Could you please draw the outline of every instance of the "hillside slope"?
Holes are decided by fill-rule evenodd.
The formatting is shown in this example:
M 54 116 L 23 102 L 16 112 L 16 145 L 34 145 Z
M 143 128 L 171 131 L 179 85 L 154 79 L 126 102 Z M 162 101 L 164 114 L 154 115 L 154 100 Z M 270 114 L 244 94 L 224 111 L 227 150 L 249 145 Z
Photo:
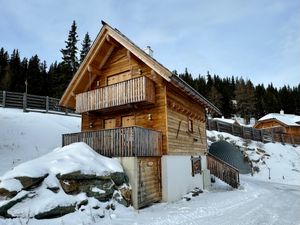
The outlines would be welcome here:
M 289 184 L 296 185 L 300 185 L 300 146 L 295 147 L 288 144 L 284 145 L 280 143 L 264 143 L 255 141 L 247 140 L 232 135 L 227 133 L 214 131 L 207 131 L 208 145 L 216 141 L 220 140 L 224 140 L 240 148 L 244 155 L 249 158 L 252 162 L 254 170 L 253 178 L 266 181 Z M 270 172 L 270 180 L 269 177 L 269 170 Z
M 0 172 L 0 176 L 13 167 L 23 162 L 27 161 L 45 154 L 57 147 L 60 147 L 62 140 L 61 136 L 63 133 L 80 132 L 80 117 L 74 117 L 50 114 L 30 112 L 25 113 L 21 110 L 17 109 L 0 108 L 0 157 L 1 161 Z

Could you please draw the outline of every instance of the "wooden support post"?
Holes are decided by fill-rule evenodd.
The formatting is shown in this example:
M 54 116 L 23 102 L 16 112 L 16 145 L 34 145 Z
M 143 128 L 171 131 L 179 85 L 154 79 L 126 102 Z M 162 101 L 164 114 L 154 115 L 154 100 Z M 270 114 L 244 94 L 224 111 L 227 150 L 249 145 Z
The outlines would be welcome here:
M 23 95 L 23 111 L 26 112 L 27 104 L 27 95 L 25 92 Z
M 49 98 L 50 97 L 46 96 L 46 113 L 48 113 L 49 109 Z
M 6 91 L 3 91 L 3 95 L 2 104 L 5 109 L 6 101 Z

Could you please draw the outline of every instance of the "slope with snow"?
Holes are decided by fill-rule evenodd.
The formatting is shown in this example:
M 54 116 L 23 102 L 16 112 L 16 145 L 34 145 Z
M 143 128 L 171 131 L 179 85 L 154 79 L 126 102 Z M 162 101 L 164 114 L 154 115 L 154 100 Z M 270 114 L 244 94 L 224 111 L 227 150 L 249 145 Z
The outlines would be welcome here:
M 295 148 L 290 145 L 282 145 L 278 143 L 265 144 L 253 141 L 249 142 L 229 134 L 212 131 L 207 131 L 208 142 L 213 139 L 223 139 L 236 144 L 243 148 L 248 147 L 249 155 L 252 159 L 256 159 L 261 170 L 253 176 L 241 176 L 241 188 L 236 190 L 218 180 L 211 189 L 188 201 L 182 200 L 172 203 L 159 203 L 147 208 L 137 211 L 130 207 L 126 208 L 120 205 L 114 210 L 110 209 L 104 212 L 98 209 L 93 209 L 94 199 L 89 199 L 89 207 L 84 211 L 77 211 L 56 219 L 46 220 L 40 220 L 24 218 L 18 219 L 0 219 L 0 225 L 30 224 L 35 225 L 80 224 L 98 224 L 147 225 L 200 224 L 226 224 L 230 225 L 241 224 L 276 224 L 280 225 L 291 224 L 300 225 L 300 193 L 299 160 L 300 147 Z M 18 159 L 23 162 L 49 152 L 61 144 L 61 133 L 76 132 L 80 130 L 80 118 L 41 114 L 24 113 L 20 110 L 6 109 L 0 109 L 0 158 L 1 168 L 0 174 L 12 167 L 12 161 Z M 43 201 L 47 204 L 47 194 L 44 198 L 40 198 L 38 204 Z M 271 156 L 259 153 L 258 149 L 262 149 Z M 271 168 L 271 180 L 268 179 L 268 167 Z M 272 182 L 290 183 L 299 185 L 278 184 Z M 16 212 L 21 212 L 23 208 L 15 208 Z M 80 195 L 75 197 L 81 199 L 85 197 Z M 105 213 L 104 218 L 100 218 L 101 213 Z
M 61 135 L 64 133 L 80 132 L 80 118 L 78 117 L 65 116 L 50 114 L 30 112 L 25 113 L 21 110 L 17 109 L 0 108 L 0 158 L 1 162 L 0 171 L 0 175 L 17 165 L 28 160 L 38 157 L 53 150 L 55 148 L 61 146 L 62 139 Z
M 245 140 L 227 133 L 214 131 L 207 131 L 208 142 L 209 146 L 213 141 L 224 140 L 230 143 L 239 147 L 253 162 L 254 166 L 259 168 L 259 172 L 255 172 L 253 175 L 253 178 L 266 181 L 274 182 L 297 185 L 300 185 L 300 146 L 295 147 L 288 144 L 284 145 L 280 143 L 265 143 L 248 140 Z M 269 170 L 270 172 L 270 180 L 269 177 Z

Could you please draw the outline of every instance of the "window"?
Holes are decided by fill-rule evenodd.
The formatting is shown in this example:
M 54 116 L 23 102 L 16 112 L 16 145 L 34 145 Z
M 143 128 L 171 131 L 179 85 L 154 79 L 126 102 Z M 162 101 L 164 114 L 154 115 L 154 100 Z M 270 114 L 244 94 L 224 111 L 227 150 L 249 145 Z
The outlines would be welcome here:
M 188 121 L 188 132 L 193 133 L 193 120 L 189 118 Z

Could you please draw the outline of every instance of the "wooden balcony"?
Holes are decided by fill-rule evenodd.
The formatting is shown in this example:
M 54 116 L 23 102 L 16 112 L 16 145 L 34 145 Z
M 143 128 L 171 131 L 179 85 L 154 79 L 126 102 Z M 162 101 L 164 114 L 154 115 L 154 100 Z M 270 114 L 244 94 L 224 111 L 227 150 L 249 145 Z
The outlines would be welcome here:
M 62 141 L 63 146 L 73 143 L 78 142 L 86 142 L 89 146 L 102 155 L 110 157 L 122 157 L 145 156 L 162 156 L 162 133 L 157 131 L 135 126 L 131 127 L 126 127 L 110 129 L 106 129 L 95 131 L 83 132 L 79 133 L 63 134 Z
M 84 112 L 93 111 L 98 111 L 103 109 L 136 103 L 155 103 L 155 89 L 154 82 L 148 78 L 144 76 L 136 78 L 132 79 L 121 82 L 97 89 L 82 93 L 76 95 L 76 112 L 80 113 Z

